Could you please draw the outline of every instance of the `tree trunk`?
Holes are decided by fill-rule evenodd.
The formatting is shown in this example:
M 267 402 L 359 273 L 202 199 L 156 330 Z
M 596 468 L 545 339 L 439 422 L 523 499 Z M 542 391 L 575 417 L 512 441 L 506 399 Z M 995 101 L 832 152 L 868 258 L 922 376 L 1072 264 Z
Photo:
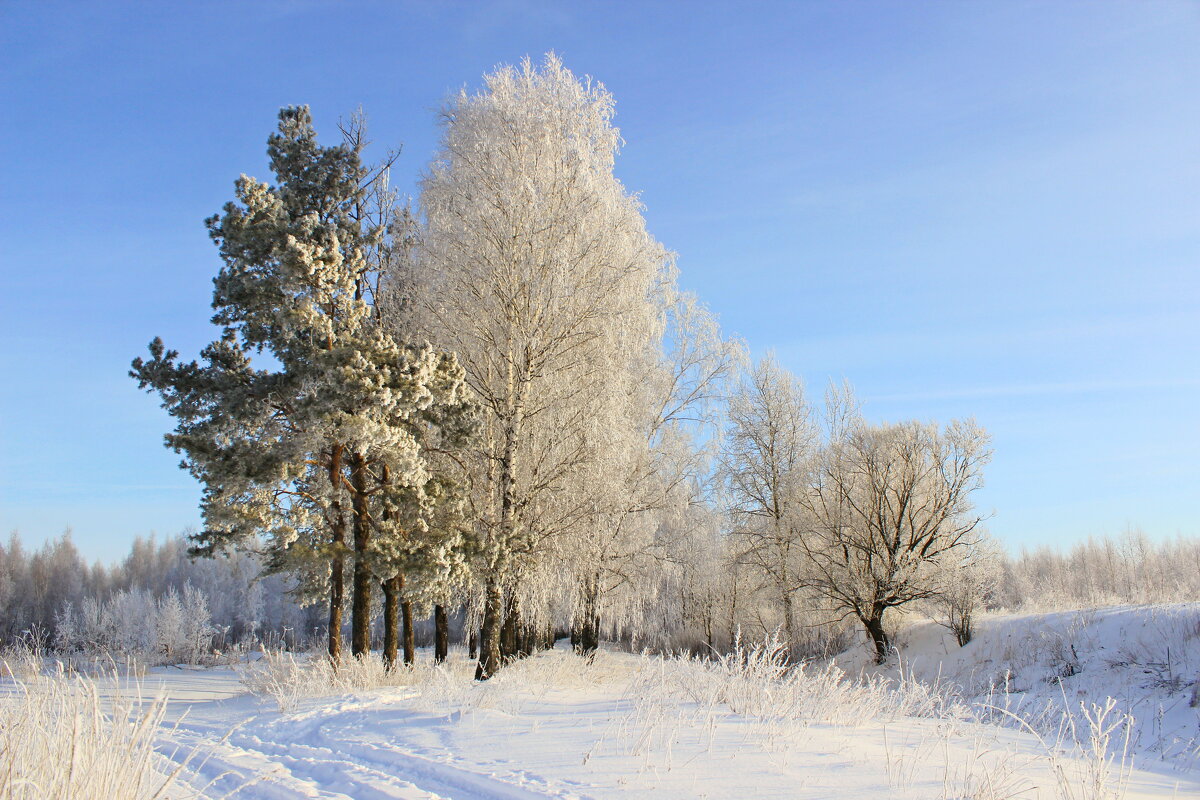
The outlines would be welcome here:
M 598 619 L 592 614 L 588 613 L 581 625 L 578 649 L 579 653 L 585 655 L 593 654 L 598 649 L 599 641 Z
M 359 659 L 370 653 L 370 615 L 373 578 L 368 562 L 368 550 L 370 543 L 370 519 L 368 505 L 366 463 L 362 456 L 356 453 L 351 456 L 351 484 L 354 490 L 352 498 L 355 562 L 354 560 L 352 614 L 352 654 Z
M 786 538 L 781 519 L 782 513 L 779 507 L 779 499 L 777 491 L 774 495 L 774 521 L 775 539 L 779 564 L 779 571 L 776 578 L 784 621 L 784 633 L 787 639 L 786 653 L 790 662 L 794 658 L 798 641 L 792 597 L 789 588 L 791 582 L 789 571 L 789 549 L 785 543 Z
M 341 632 L 344 598 L 344 581 L 343 577 L 344 557 L 339 554 L 334 556 L 331 566 L 330 585 L 330 598 L 328 632 L 328 653 L 331 661 L 335 666 L 340 662 L 341 642 Z
M 344 554 L 346 530 L 340 502 L 341 461 L 343 449 L 341 445 L 333 444 L 331 452 L 331 457 L 328 472 L 334 499 L 331 503 L 332 520 L 332 547 L 333 553 L 330 571 L 329 620 L 328 627 L 328 655 L 335 668 L 340 661 L 341 645 L 341 632 L 344 602 Z
M 515 487 L 518 431 L 524 412 L 524 392 L 518 385 L 515 370 L 515 355 L 510 349 L 507 355 L 507 372 L 506 409 L 502 416 L 503 432 L 503 446 L 501 455 L 496 467 L 496 484 L 499 491 L 500 509 L 498 524 L 500 543 L 506 547 L 514 539 L 517 526 Z M 509 553 L 501 552 L 495 556 L 487 577 L 485 592 L 484 619 L 480 634 L 480 660 L 476 672 L 476 680 L 487 680 L 502 666 L 501 633 L 504 621 L 503 591 L 499 581 Z
M 578 634 L 573 636 L 573 644 L 577 653 L 585 655 L 593 653 L 597 650 L 599 643 L 599 593 L 600 575 L 592 575 L 584 586 L 584 607 L 582 611 L 582 616 L 578 623 Z
M 495 575 L 488 577 L 485 588 L 484 615 L 480 633 L 480 646 L 479 661 L 475 676 L 476 680 L 485 680 L 494 675 L 501 665 L 500 644 L 500 636 L 501 616 L 503 612 L 503 596 Z
M 443 605 L 435 605 L 434 612 L 435 634 L 435 648 L 434 657 L 435 663 L 443 663 L 448 655 L 449 636 L 447 611 Z
M 885 607 L 880 604 L 874 604 L 871 608 L 868 617 L 861 619 L 875 647 L 876 653 L 876 664 L 884 664 L 889 654 L 890 643 L 882 622 Z
M 781 584 L 779 588 L 784 617 L 784 629 L 787 640 L 786 651 L 790 662 L 794 659 L 798 642 L 796 632 L 795 617 L 791 595 L 788 591 L 786 586 Z
M 469 660 L 475 660 L 478 656 L 478 636 L 473 628 L 469 633 L 467 643 Z
M 398 575 L 382 582 L 384 597 L 384 631 L 383 658 L 386 670 L 391 671 L 395 668 L 397 661 L 399 634 L 398 627 L 399 597 L 403 584 L 403 577 Z
M 401 611 L 403 619 L 404 629 L 403 645 L 404 661 L 405 665 L 412 666 L 415 662 L 415 639 L 413 626 L 412 603 L 408 600 L 401 601 Z
M 518 656 L 518 633 L 520 622 L 514 598 L 510 595 L 504 605 L 505 614 L 500 633 L 500 641 L 501 663 L 507 663 Z
M 740 636 L 740 627 L 738 624 L 738 600 L 739 596 L 738 589 L 738 576 L 736 564 L 731 568 L 732 576 L 730 587 L 730 601 L 728 607 L 727 628 L 728 646 L 732 648 L 738 640 Z

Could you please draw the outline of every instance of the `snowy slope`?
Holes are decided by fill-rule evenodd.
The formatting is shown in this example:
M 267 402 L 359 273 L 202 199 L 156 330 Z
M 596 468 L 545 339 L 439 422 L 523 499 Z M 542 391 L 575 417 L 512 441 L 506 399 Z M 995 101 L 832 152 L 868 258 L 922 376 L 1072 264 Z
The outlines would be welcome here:
M 897 637 L 900 664 L 881 671 L 894 676 L 904 671 L 926 682 L 940 681 L 960 687 L 965 699 L 1012 710 L 1050 730 L 1058 725 L 1064 711 L 1071 711 L 1078 723 L 1081 704 L 1086 707 L 1112 696 L 1119 710 L 1135 718 L 1130 745 L 1143 759 L 1156 760 L 1173 769 L 1192 771 L 1200 767 L 1200 603 L 1195 603 L 985 616 L 979 623 L 973 641 L 961 649 L 945 628 L 929 622 L 910 625 Z M 859 648 L 836 659 L 847 671 L 876 673 L 865 648 Z

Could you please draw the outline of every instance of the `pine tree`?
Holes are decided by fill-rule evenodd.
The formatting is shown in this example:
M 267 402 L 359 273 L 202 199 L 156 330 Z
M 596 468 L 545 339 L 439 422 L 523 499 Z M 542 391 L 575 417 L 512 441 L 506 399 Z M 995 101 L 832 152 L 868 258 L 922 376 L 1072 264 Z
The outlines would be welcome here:
M 471 415 L 462 393 L 462 375 L 452 356 L 396 340 L 380 323 L 374 301 L 391 247 L 386 163 L 372 170 L 362 164 L 362 124 L 352 122 L 341 145 L 319 146 L 307 107 L 284 108 L 267 146 L 275 186 L 243 175 L 236 183 L 236 199 L 206 223 L 224 264 L 214 282 L 213 322 L 223 328 L 221 337 L 201 351 L 201 361 L 184 363 L 157 338 L 150 344 L 150 360 L 135 359 L 131 373 L 141 387 L 158 392 L 177 425 L 165 444 L 184 455 L 183 465 L 203 484 L 204 530 L 194 537 L 195 553 L 208 554 L 267 535 L 270 568 L 299 572 L 308 591 L 322 590 L 329 598 L 329 654 L 336 662 L 340 652 L 346 558 L 353 554 L 353 652 L 359 656 L 369 649 L 373 538 L 382 522 L 374 507 L 382 496 L 405 491 L 420 494 L 430 478 L 416 429 L 428 419 Z

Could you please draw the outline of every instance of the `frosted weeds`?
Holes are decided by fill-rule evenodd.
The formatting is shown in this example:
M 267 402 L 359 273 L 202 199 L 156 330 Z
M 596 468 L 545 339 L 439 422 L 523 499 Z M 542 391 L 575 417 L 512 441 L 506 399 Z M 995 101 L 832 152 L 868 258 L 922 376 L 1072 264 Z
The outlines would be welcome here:
M 70 677 L 60 670 L 47 675 L 35 671 L 3 685 L 4 696 L 0 706 L 0 797 L 4 800 L 74 800 L 78 798 L 122 798 L 126 800 L 192 796 L 178 781 L 189 761 L 173 765 L 157 753 L 154 747 L 164 721 L 165 699 L 142 700 L 137 686 L 129 693 L 119 691 L 103 696 L 95 680 L 82 676 Z
M 350 692 L 394 688 L 420 688 L 424 691 L 437 692 L 439 687 L 457 686 L 469 682 L 473 673 L 473 665 L 459 659 L 441 666 L 424 660 L 413 666 L 399 665 L 389 671 L 378 657 L 345 658 L 336 666 L 323 654 L 296 654 L 280 651 L 264 651 L 261 657 L 236 668 L 239 678 L 251 693 L 272 699 L 281 712 L 292 712 L 306 698 L 326 697 Z

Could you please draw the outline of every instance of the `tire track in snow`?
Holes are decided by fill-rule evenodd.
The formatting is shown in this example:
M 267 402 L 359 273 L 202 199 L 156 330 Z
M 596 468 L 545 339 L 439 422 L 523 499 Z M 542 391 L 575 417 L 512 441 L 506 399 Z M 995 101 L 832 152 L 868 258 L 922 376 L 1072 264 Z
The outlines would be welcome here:
M 194 751 L 203 765 L 199 771 L 203 781 L 214 781 L 206 794 L 240 800 L 280 800 L 298 797 L 355 800 L 521 800 L 590 800 L 584 795 L 525 771 L 513 770 L 500 774 L 485 773 L 447 760 L 446 756 L 429 754 L 382 741 L 362 740 L 363 709 L 343 709 L 304 720 L 282 718 L 269 723 L 266 730 L 235 732 L 219 744 L 212 730 L 180 727 L 171 738 L 178 751 L 173 757 L 178 763 Z

